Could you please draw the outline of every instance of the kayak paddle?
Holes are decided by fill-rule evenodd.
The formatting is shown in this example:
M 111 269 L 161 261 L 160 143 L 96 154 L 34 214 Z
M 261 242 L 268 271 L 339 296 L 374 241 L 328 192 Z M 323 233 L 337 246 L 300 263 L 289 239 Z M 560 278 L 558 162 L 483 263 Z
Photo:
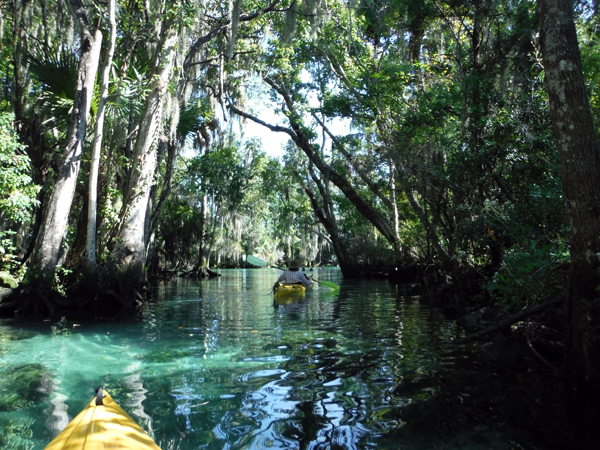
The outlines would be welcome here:
M 339 291 L 340 287 L 340 286 L 334 283 L 333 282 L 320 280 L 312 279 L 312 281 L 316 282 L 327 287 L 328 287 L 333 290 Z
M 247 255 L 246 257 L 246 261 L 251 264 L 259 267 L 263 267 L 267 265 L 267 262 L 261 259 L 251 255 Z

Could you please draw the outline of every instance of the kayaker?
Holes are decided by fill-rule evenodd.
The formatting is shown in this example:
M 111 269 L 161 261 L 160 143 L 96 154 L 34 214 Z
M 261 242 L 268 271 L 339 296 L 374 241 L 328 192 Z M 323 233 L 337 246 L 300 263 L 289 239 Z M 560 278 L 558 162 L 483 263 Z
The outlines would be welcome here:
M 299 271 L 300 266 L 297 260 L 291 260 L 288 266 L 288 269 L 283 272 L 277 281 L 277 283 L 291 284 L 300 283 L 304 285 L 307 289 L 312 284 L 312 280 L 308 279 L 305 274 L 301 271 Z

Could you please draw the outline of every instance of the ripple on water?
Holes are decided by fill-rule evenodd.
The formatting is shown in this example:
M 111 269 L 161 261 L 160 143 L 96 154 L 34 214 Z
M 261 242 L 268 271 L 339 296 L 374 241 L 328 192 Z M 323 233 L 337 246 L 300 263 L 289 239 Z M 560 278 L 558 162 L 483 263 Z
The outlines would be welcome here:
M 252 372 L 248 372 L 239 377 L 239 381 L 243 382 L 248 381 L 254 378 L 265 378 L 275 376 L 279 376 L 285 373 L 287 371 L 283 369 L 268 369 Z
M 280 355 L 276 355 L 274 356 L 252 357 L 244 358 L 244 361 L 269 362 L 280 362 L 287 361 L 291 359 L 289 356 Z
M 51 323 L 23 326 L 1 320 L 0 386 L 10 386 L 8 368 L 34 364 L 43 365 L 48 396 L 34 396 L 26 402 L 17 402 L 18 410 L 0 411 L 0 446 L 7 442 L 17 448 L 43 448 L 57 432 L 55 425 L 73 416 L 89 402 L 95 387 L 102 382 L 118 403 L 166 450 L 271 448 L 276 449 L 355 449 L 484 448 L 478 440 L 487 442 L 489 448 L 501 448 L 489 437 L 495 431 L 498 443 L 518 442 L 513 447 L 534 448 L 526 438 L 510 434 L 510 423 L 498 430 L 471 418 L 460 409 L 451 410 L 446 407 L 459 401 L 457 394 L 476 407 L 475 394 L 500 386 L 494 378 L 489 385 L 481 382 L 485 367 L 480 363 L 465 364 L 465 350 L 446 346 L 460 331 L 429 307 L 420 305 L 416 299 L 399 297 L 395 287 L 384 281 L 342 281 L 338 270 L 319 272 L 320 277 L 343 285 L 335 296 L 318 289 L 291 305 L 277 306 L 268 292 L 279 272 L 274 269 L 222 271 L 222 277 L 210 281 L 174 280 L 155 289 L 156 301 L 146 306 L 140 320 L 83 324 L 75 328 L 63 323 L 63 335 L 51 335 Z M 463 390 L 464 380 L 481 385 Z M 452 441 L 443 441 L 450 433 L 459 437 Z

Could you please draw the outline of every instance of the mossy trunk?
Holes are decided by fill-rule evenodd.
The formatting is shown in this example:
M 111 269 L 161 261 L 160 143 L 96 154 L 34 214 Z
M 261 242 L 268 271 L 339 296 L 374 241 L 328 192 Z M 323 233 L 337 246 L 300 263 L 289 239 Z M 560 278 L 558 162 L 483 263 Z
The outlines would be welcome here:
M 562 184 L 572 224 L 570 281 L 565 313 L 567 326 L 565 363 L 570 409 L 569 413 L 573 427 L 573 439 L 578 448 L 596 448 L 600 439 L 600 357 L 600 296 L 597 290 L 600 282 L 600 150 L 581 67 L 581 61 L 573 15 L 573 3 L 567 0 L 538 0 L 542 48 L 551 119 L 562 168 Z
M 122 213 L 122 223 L 115 240 L 116 243 L 112 253 L 114 263 L 112 276 L 116 284 L 115 289 L 125 311 L 133 309 L 138 288 L 145 280 L 145 254 L 147 238 L 145 234 L 148 229 L 146 225 L 148 204 L 157 164 L 157 152 L 154 139 L 161 120 L 165 95 L 173 73 L 173 64 L 176 51 L 177 35 L 174 30 L 166 30 L 160 48 L 157 52 L 156 68 L 139 126 L 138 134 L 132 158 L 137 164 L 132 170 L 124 207 Z

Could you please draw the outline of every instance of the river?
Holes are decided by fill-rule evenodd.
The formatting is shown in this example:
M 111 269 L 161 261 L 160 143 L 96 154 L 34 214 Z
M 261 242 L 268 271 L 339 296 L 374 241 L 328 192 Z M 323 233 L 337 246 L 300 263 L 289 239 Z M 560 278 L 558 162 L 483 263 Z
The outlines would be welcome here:
M 177 279 L 151 288 L 152 300 L 135 320 L 100 320 L 78 323 L 71 320 L 37 322 L 12 319 L 0 319 L 0 447 L 12 449 L 41 449 L 90 402 L 99 384 L 146 430 L 162 449 L 437 449 L 546 448 L 538 430 L 531 432 L 509 420 L 478 418 L 476 399 L 482 389 L 511 389 L 512 378 L 494 372 L 474 347 L 455 347 L 450 341 L 465 334 L 454 322 L 445 319 L 441 312 L 408 295 L 403 287 L 376 280 L 343 281 L 339 270 L 321 270 L 315 277 L 341 284 L 339 293 L 319 285 L 305 296 L 274 302 L 270 289 L 279 273 L 276 269 L 221 270 L 222 277 L 208 281 Z

